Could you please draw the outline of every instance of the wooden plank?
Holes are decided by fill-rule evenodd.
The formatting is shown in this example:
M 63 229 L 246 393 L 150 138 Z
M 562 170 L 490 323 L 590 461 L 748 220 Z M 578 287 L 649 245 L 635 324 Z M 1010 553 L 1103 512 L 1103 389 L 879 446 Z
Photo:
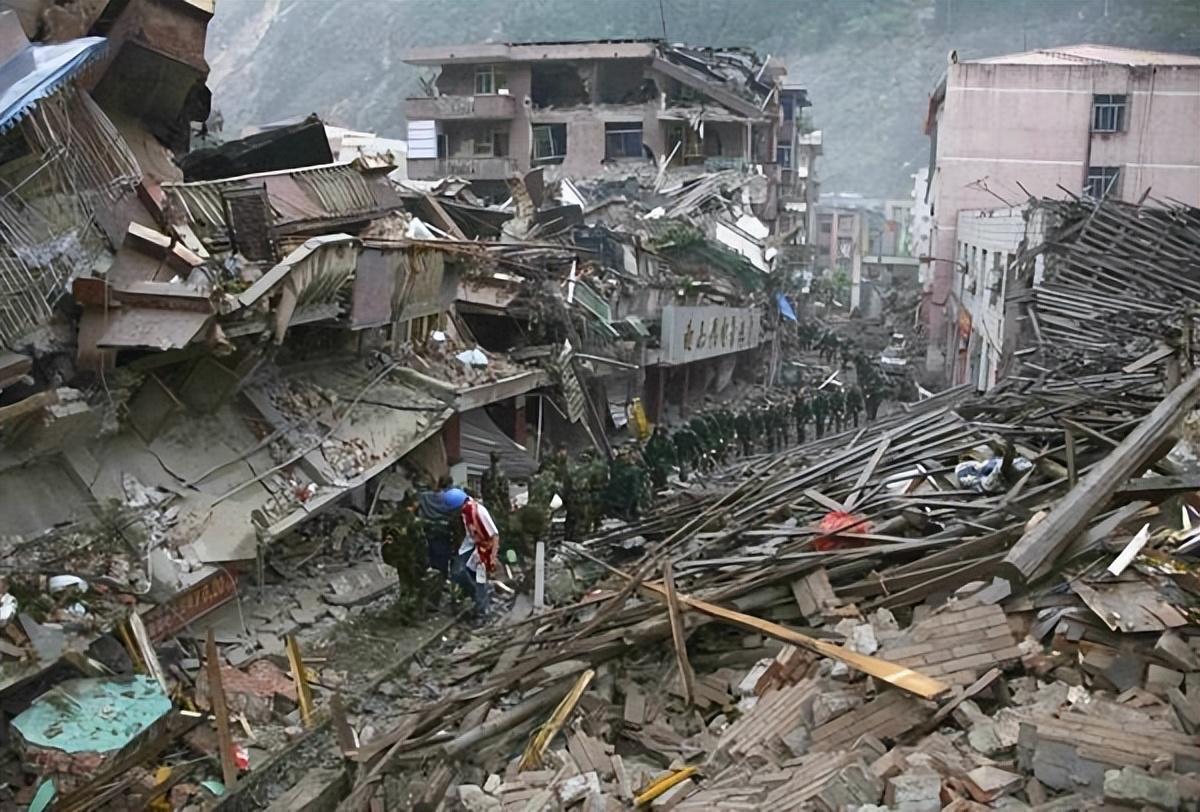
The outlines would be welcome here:
M 1067 477 L 1069 486 L 1073 488 L 1077 483 L 1077 467 L 1074 436 L 1072 429 L 1068 426 L 1064 431 L 1065 437 L 1065 444 L 1067 464 Z
M 540 764 L 541 758 L 553 738 L 565 723 L 595 675 L 593 670 L 589 669 L 580 675 L 572 688 L 562 700 L 545 724 L 538 731 L 530 741 L 524 752 L 518 770 L 535 769 Z
M 215 721 L 223 780 L 227 792 L 233 789 L 237 781 L 238 772 L 234 757 L 234 744 L 231 733 L 214 633 L 211 627 L 207 633 L 205 648 L 205 656 L 211 704 Z
M 311 691 L 298 643 L 293 635 L 287 635 L 286 640 L 286 649 L 293 682 L 296 689 L 301 716 L 304 726 L 309 728 L 312 724 L 315 712 Z
M 688 659 L 686 647 L 686 633 L 674 583 L 671 560 L 668 558 L 663 565 L 663 581 L 675 655 L 681 681 L 685 702 L 689 705 L 695 704 L 696 696 L 695 675 Z
M 807 498 L 830 511 L 839 511 L 844 512 L 848 509 L 841 503 L 812 488 L 809 488 L 802 491 Z
M 131 612 L 127 620 L 130 633 L 147 672 L 151 676 L 159 683 L 165 693 L 170 693 L 163 670 L 141 617 L 135 612 Z
M 908 668 L 877 658 L 855 652 L 843 647 L 807 636 L 781 625 L 697 599 L 680 595 L 680 601 L 707 616 L 792 644 L 828 658 L 837 660 L 849 666 L 925 699 L 935 699 L 944 695 L 951 689 L 949 685 Z M 642 590 L 660 601 L 666 601 L 665 588 L 655 583 L 643 583 Z
M 355 732 L 348 722 L 344 704 L 340 694 L 334 694 L 331 698 L 329 704 L 331 721 L 338 743 L 340 751 L 344 758 L 351 758 L 356 754 L 358 746 L 358 740 Z
M 1200 370 L 1193 373 L 1156 406 L 1119 444 L 1110 454 L 1100 461 L 1052 509 L 1045 519 L 1018 540 L 1002 562 L 1000 574 L 1017 583 L 1027 583 L 1050 566 L 1077 535 L 1082 532 L 1091 518 L 1105 506 L 1119 487 L 1144 468 L 1149 461 L 1148 456 L 1154 453 L 1182 417 L 1193 408 L 1200 397 Z
M 867 483 L 874 474 L 891 443 L 891 438 L 889 434 L 885 434 L 880 440 L 873 455 L 864 467 L 850 493 L 844 501 L 847 512 L 853 509 Z

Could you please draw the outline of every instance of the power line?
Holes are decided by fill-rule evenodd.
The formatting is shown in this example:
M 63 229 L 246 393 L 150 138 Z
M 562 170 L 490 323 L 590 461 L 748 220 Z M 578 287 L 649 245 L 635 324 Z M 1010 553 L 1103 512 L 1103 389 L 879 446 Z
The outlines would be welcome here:
M 658 0 L 662 30 L 662 36 L 664 41 L 668 41 L 667 26 L 664 7 L 664 0 Z

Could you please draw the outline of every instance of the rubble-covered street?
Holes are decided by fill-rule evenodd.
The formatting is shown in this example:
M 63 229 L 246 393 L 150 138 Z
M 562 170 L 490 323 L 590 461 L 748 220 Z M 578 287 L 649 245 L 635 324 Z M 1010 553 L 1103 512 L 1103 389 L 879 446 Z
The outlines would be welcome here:
M 903 197 L 868 197 L 820 174 L 834 99 L 811 97 L 792 53 L 667 37 L 678 2 L 658 5 L 662 34 L 571 38 L 429 43 L 405 49 L 392 132 L 355 129 L 371 116 L 308 107 L 309 87 L 293 88 L 305 114 L 227 125 L 219 107 L 237 79 L 229 64 L 297 6 L 266 2 L 251 26 L 214 57 L 211 30 L 226 0 L 0 0 L 0 810 L 571 812 L 1200 809 L 1200 152 L 1200 56 L 1087 43 L 988 56 L 954 50 L 919 105 L 929 149 Z M 921 24 L 948 26 L 939 0 Z

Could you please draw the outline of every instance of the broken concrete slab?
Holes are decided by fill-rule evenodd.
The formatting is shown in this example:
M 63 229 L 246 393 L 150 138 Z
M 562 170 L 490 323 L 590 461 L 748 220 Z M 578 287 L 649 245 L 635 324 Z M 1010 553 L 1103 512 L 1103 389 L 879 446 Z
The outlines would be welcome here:
M 985 764 L 970 771 L 964 777 L 964 782 L 972 797 L 980 803 L 990 802 L 1019 788 L 1024 782 L 1023 775 Z
M 395 587 L 397 583 L 394 570 L 379 562 L 369 562 L 358 565 L 340 573 L 331 579 L 329 583 L 332 593 L 321 596 L 325 601 L 336 606 L 347 607 L 360 605 L 369 602 Z
M 1142 770 L 1132 767 L 1125 767 L 1118 770 L 1109 770 L 1104 774 L 1103 791 L 1105 800 L 1123 804 L 1146 805 L 1165 810 L 1172 810 L 1180 808 L 1180 795 L 1175 781 L 1164 778 L 1157 778 Z

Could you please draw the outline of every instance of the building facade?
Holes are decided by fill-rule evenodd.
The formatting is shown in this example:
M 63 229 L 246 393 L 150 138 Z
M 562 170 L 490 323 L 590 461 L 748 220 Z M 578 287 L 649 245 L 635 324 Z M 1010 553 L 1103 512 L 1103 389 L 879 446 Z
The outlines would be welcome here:
M 761 165 L 778 180 L 777 151 L 781 123 L 780 80 L 786 71 L 781 64 L 761 62 L 751 51 L 670 47 L 655 39 L 563 43 L 480 44 L 419 49 L 408 54 L 408 63 L 439 70 L 426 96 L 407 99 L 409 176 L 417 180 L 455 175 L 477 182 L 495 182 L 537 166 L 557 167 L 562 176 L 582 177 L 600 174 L 606 167 L 655 162 L 660 165 L 728 168 Z
M 1093 45 L 1082 45 L 960 62 L 953 54 L 946 77 L 931 96 L 926 127 L 931 143 L 931 169 L 925 195 L 933 219 L 924 269 L 928 369 L 948 374 L 958 365 L 959 314 L 967 305 L 956 296 L 963 267 L 957 230 L 963 210 L 1016 206 L 1030 197 L 1064 198 L 1074 194 L 1127 200 L 1175 200 L 1196 206 L 1200 200 L 1200 57 Z M 993 247 L 988 262 L 996 261 Z

